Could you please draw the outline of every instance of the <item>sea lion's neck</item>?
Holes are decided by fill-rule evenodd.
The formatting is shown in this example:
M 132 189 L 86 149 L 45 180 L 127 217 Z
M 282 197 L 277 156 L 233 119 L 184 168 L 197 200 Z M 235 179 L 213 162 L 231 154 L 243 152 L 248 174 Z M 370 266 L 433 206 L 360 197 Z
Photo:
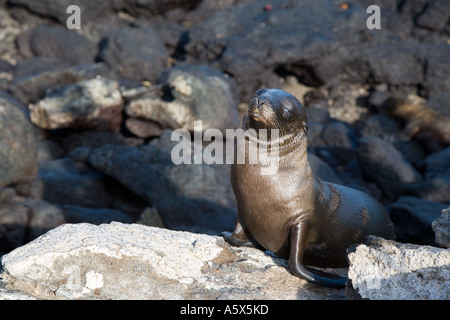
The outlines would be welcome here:
M 250 144 L 252 144 L 258 148 L 259 157 L 267 157 L 271 161 L 276 160 L 281 168 L 286 166 L 286 167 L 299 169 L 306 170 L 304 175 L 309 175 L 310 168 L 308 163 L 307 154 L 307 134 L 303 129 L 298 132 L 284 135 L 280 137 L 276 134 L 272 134 L 269 138 L 265 137 L 261 137 L 251 132 L 246 132 L 246 138 Z

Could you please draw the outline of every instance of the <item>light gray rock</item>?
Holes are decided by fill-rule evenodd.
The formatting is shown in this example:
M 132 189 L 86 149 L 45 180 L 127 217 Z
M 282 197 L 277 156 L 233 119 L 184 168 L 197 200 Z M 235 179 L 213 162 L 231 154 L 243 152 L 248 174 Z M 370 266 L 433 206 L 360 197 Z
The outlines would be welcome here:
M 450 248 L 450 206 L 449 208 L 442 210 L 442 214 L 439 218 L 432 222 L 432 226 L 433 230 L 435 233 L 435 241 L 442 247 L 446 248 Z
M 427 246 L 421 246 L 401 243 L 376 237 L 369 236 L 366 244 L 357 245 L 349 255 L 350 266 L 348 274 L 353 286 L 364 299 L 379 300 L 428 299 L 439 299 L 448 300 L 450 296 L 450 250 Z
M 39 298 L 50 299 L 307 299 L 343 299 L 344 290 L 320 287 L 294 276 L 288 271 L 286 262 L 254 248 L 238 248 L 230 246 L 220 237 L 173 231 L 134 224 L 128 225 L 115 222 L 98 226 L 88 224 L 64 225 L 51 231 L 27 245 L 17 249 L 2 257 L 2 265 L 5 272 L 1 276 L 7 289 L 18 290 Z
M 13 83 L 8 88 L 11 93 L 19 100 L 26 105 L 37 102 L 45 93 L 47 89 L 56 86 L 66 85 L 85 80 L 89 80 L 99 75 L 112 79 L 116 79 L 114 73 L 109 70 L 107 66 L 103 63 L 83 64 L 69 67 L 65 66 L 47 67 L 43 70 L 41 70 L 43 64 L 48 65 L 47 60 L 42 61 L 41 57 L 27 60 L 20 60 L 16 72 Z M 20 69 L 27 69 L 22 72 L 19 72 Z M 57 62 L 51 62 L 57 65 Z
M 45 129 L 73 128 L 78 129 L 93 128 L 115 132 L 119 131 L 122 118 L 123 101 L 116 81 L 109 80 L 100 76 L 93 79 L 83 81 L 61 87 L 55 87 L 46 93 L 45 97 L 35 104 L 30 105 L 30 117 L 32 122 L 40 128 Z
M 233 79 L 220 71 L 204 65 L 194 65 L 175 67 L 164 73 L 159 81 L 163 86 L 163 93 L 157 92 L 132 100 L 125 108 L 128 115 L 132 117 L 138 117 L 154 121 L 165 127 L 174 129 L 181 128 L 194 131 L 194 121 L 198 120 L 202 121 L 202 130 L 213 128 L 221 130 L 238 128 L 239 124 L 239 118 L 237 108 L 238 104 L 235 83 Z
M 31 295 L 25 294 L 17 291 L 11 290 L 6 289 L 1 286 L 1 281 L 0 284 L 0 300 L 37 300 L 37 298 Z

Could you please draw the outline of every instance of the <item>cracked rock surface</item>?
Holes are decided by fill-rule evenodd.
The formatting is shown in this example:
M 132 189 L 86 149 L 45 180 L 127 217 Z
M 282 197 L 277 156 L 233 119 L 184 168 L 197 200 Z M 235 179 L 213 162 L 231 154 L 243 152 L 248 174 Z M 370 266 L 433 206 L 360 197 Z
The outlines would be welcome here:
M 258 299 L 344 299 L 344 290 L 319 287 L 294 276 L 288 270 L 286 261 L 277 258 L 257 249 L 230 247 L 219 237 L 184 232 L 180 232 L 134 224 L 113 223 L 96 226 L 89 224 L 67 224 L 52 230 L 30 243 L 17 249 L 2 257 L 2 264 L 4 271 L 1 276 L 6 288 L 16 290 L 35 297 L 45 299 Z

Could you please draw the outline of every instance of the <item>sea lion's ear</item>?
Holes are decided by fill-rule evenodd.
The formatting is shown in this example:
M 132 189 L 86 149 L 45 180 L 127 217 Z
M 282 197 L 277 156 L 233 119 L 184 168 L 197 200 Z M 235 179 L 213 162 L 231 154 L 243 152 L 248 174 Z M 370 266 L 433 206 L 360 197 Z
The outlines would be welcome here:
M 258 96 L 259 96 L 267 91 L 267 89 L 258 89 L 260 90 L 256 91 L 255 95 Z

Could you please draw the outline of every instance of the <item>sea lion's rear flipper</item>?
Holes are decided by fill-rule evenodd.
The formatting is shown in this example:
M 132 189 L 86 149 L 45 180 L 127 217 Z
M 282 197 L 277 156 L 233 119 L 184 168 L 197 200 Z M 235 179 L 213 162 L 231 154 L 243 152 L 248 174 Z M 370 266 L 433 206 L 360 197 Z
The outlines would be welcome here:
M 233 233 L 225 231 L 219 234 L 230 244 L 239 247 L 243 246 L 247 247 L 251 247 L 263 249 L 262 247 L 251 235 L 243 226 L 238 219 L 235 229 Z
M 297 276 L 320 285 L 331 287 L 344 287 L 348 278 L 333 274 L 324 272 L 306 267 L 303 263 L 304 252 L 307 245 L 307 222 L 298 221 L 291 227 L 289 236 L 290 248 L 289 265 L 292 273 Z

